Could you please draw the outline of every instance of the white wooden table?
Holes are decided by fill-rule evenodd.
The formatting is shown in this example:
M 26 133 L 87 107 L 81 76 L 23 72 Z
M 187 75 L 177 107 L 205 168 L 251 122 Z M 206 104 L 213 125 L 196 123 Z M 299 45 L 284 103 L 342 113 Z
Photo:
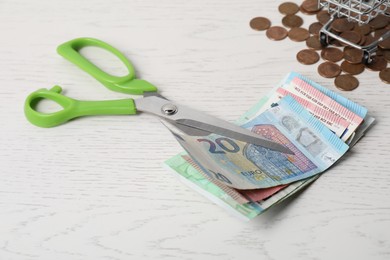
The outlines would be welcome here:
M 183 150 L 157 118 L 143 114 L 139 116 L 109 116 L 82 118 L 56 128 L 44 129 L 33 126 L 24 118 L 23 105 L 26 95 L 39 88 L 49 88 L 56 84 L 61 85 L 71 97 L 91 100 L 122 98 L 126 96 L 109 91 L 92 78 L 56 54 L 57 45 L 74 38 L 87 36 L 99 38 L 122 50 L 134 63 L 139 77 L 154 83 L 166 97 L 227 120 L 234 120 L 272 88 L 290 71 L 297 71 L 338 92 L 332 81 L 316 75 L 317 66 L 301 66 L 294 57 L 306 44 L 289 41 L 271 42 L 264 33 L 250 30 L 249 20 L 256 16 L 269 16 L 273 24 L 281 24 L 282 15 L 276 10 L 281 1 L 241 0 L 206 0 L 60 1 L 1 0 L 0 5 L 0 121 L 0 260 L 27 259 L 239 259 L 390 259 L 390 114 L 390 87 L 379 80 L 378 73 L 367 71 L 358 76 L 361 84 L 355 91 L 341 94 L 367 107 L 378 123 L 337 167 L 333 168 L 301 194 L 248 223 L 233 218 L 222 209 L 182 184 L 163 167 L 163 161 Z M 112 56 L 98 53 L 96 60 L 115 74 L 123 74 L 123 69 Z M 315 17 L 303 16 L 306 28 Z

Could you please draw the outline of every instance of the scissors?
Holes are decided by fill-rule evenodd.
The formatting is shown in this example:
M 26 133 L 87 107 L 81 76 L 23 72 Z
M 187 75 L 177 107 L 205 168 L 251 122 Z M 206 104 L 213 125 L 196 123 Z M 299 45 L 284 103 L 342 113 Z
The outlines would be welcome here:
M 51 127 L 59 125 L 77 117 L 93 115 L 131 115 L 135 114 L 139 111 L 149 113 L 154 115 L 174 126 L 190 136 L 206 136 L 212 134 L 216 134 L 284 153 L 293 154 L 291 150 L 280 144 L 266 139 L 250 131 L 239 126 L 173 102 L 158 94 L 157 89 L 154 85 L 144 80 L 135 78 L 135 71 L 131 62 L 119 51 L 110 45 L 97 39 L 89 38 L 78 38 L 62 44 L 57 48 L 57 52 L 66 59 L 73 63 L 100 82 L 106 87 L 113 91 L 129 94 L 140 95 L 144 97 L 135 100 L 131 98 L 118 100 L 98 101 L 79 101 L 61 94 L 62 89 L 58 86 L 49 89 L 40 89 L 30 94 L 26 99 L 24 109 L 26 117 L 32 124 L 41 127 Z M 79 53 L 80 49 L 90 46 L 102 48 L 110 52 L 120 59 L 128 70 L 128 74 L 124 76 L 114 76 L 109 74 L 102 70 Z M 59 104 L 63 109 L 59 111 L 51 113 L 44 113 L 36 111 L 36 106 L 39 101 L 44 99 L 48 99 Z

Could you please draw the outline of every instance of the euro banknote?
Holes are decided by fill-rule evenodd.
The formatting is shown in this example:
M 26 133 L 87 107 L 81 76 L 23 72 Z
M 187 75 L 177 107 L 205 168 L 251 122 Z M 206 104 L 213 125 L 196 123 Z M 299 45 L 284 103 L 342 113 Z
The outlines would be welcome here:
M 235 200 L 235 198 L 231 196 L 213 179 L 208 178 L 184 159 L 183 156 L 189 156 L 184 152 L 169 159 L 165 162 L 165 166 L 177 177 L 185 184 L 229 212 L 229 213 L 238 218 L 245 221 L 249 220 L 263 213 L 273 206 L 277 204 L 296 193 L 316 180 L 320 176 L 317 175 L 305 180 L 294 182 L 267 199 L 255 202 L 250 202 L 243 204 Z
M 208 175 L 202 172 L 201 168 L 195 167 L 197 164 L 187 162 L 190 160 L 187 153 L 181 153 L 167 160 L 164 164 L 177 176 L 179 176 L 182 181 L 193 189 L 199 192 L 217 204 L 221 206 L 239 218 L 247 220 L 252 218 L 264 212 L 272 206 L 277 204 L 291 196 L 295 193 L 307 186 L 321 175 L 316 175 L 307 179 L 292 183 L 282 189 L 271 196 L 256 202 L 241 203 L 244 201 L 237 201 L 236 197 L 227 192 L 225 186 L 213 179 L 208 177 Z M 375 122 L 375 118 L 367 114 L 367 109 L 325 88 L 297 73 L 292 72 L 268 95 L 264 97 L 235 122 L 241 125 L 255 118 L 269 107 L 266 105 L 275 90 L 297 77 L 303 80 L 349 109 L 360 116 L 364 118 L 363 123 L 357 130 L 354 136 L 348 141 L 352 148 L 365 134 Z M 234 190 L 229 187 L 230 190 Z M 186 156 L 187 160 L 184 159 Z
M 344 141 L 351 139 L 351 137 L 362 122 L 367 113 L 367 109 L 348 99 L 330 90 L 323 87 L 317 83 L 297 73 L 293 72 L 286 76 L 285 79 L 267 95 L 267 103 L 256 114 L 260 114 L 272 106 L 271 105 L 281 98 L 287 95 L 291 95 L 292 96 L 311 113 L 324 123 Z M 327 113 L 323 113 L 325 109 Z
M 337 117 L 340 117 L 348 122 L 349 126 L 348 124 L 346 131 L 342 134 L 341 138 L 345 141 L 351 136 L 362 122 L 363 118 L 353 112 L 313 87 L 309 84 L 298 78 L 294 78 L 290 83 L 283 86 L 286 90 L 306 100 L 311 103 L 328 111 Z
M 234 140 L 214 134 L 206 137 L 195 137 L 189 136 L 174 127 L 169 127 L 181 145 L 209 176 L 225 185 L 238 189 L 253 189 L 266 188 L 286 184 L 307 178 L 323 172 L 335 162 L 348 150 L 348 146 L 318 120 L 312 116 L 296 101 L 290 96 L 285 96 L 275 107 L 271 108 L 241 126 L 248 129 L 268 139 L 281 144 L 293 151 L 293 155 L 270 150 L 263 147 Z
M 331 112 L 315 104 L 310 102 L 306 99 L 294 94 L 288 90 L 280 87 L 280 88 L 276 89 L 273 95 L 269 98 L 265 107 L 271 107 L 279 102 L 279 100 L 288 95 L 292 96 L 295 100 L 308 110 L 312 115 L 318 119 L 323 123 L 333 132 L 339 137 L 341 138 L 347 130 L 350 124 L 346 120 L 342 118 L 338 115 Z
M 262 189 L 246 190 L 240 190 L 232 188 L 215 181 L 206 174 L 198 164 L 193 161 L 188 155 L 182 155 L 181 157 L 185 160 L 196 170 L 200 173 L 207 179 L 212 182 L 220 188 L 227 194 L 240 204 L 244 204 L 250 202 L 255 202 L 263 200 L 271 196 L 282 189 L 289 185 L 283 185 L 267 188 Z
M 254 106 L 238 119 L 236 123 L 240 125 L 248 121 L 262 113 L 266 110 L 270 108 L 273 102 L 270 102 L 270 100 L 275 99 L 275 92 L 277 92 L 277 89 L 283 88 L 284 89 L 291 84 L 292 81 L 298 79 L 302 82 L 311 86 L 338 103 L 342 106 L 347 109 L 361 118 L 363 118 L 363 122 L 361 124 L 356 130 L 345 142 L 349 145 L 353 145 L 357 143 L 361 138 L 376 122 L 375 118 L 370 115 L 365 107 L 360 105 L 329 89 L 322 86 L 316 82 L 300 74 L 295 72 L 291 72 L 275 87 Z

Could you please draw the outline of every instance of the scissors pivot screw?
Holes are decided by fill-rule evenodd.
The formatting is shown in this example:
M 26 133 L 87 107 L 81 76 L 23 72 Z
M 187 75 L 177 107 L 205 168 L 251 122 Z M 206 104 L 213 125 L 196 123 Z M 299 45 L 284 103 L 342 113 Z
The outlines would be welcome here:
M 172 115 L 176 114 L 178 110 L 176 106 L 172 104 L 165 104 L 161 109 L 164 114 L 167 115 Z

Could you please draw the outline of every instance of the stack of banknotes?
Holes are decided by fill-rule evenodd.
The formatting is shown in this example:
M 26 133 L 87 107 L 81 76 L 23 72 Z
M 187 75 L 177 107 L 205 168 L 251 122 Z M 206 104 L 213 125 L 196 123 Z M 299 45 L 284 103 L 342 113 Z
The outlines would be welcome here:
M 239 119 L 236 123 L 268 139 L 288 147 L 295 154 L 287 154 L 213 134 L 208 136 L 189 136 L 169 124 L 166 125 L 172 132 L 185 151 L 169 159 L 165 163 L 183 182 L 239 217 L 245 219 L 251 219 L 284 200 L 311 183 L 330 167 L 336 163 L 366 132 L 373 124 L 375 119 L 367 114 L 367 109 L 340 95 L 327 89 L 297 73 L 292 72 L 277 86 Z

